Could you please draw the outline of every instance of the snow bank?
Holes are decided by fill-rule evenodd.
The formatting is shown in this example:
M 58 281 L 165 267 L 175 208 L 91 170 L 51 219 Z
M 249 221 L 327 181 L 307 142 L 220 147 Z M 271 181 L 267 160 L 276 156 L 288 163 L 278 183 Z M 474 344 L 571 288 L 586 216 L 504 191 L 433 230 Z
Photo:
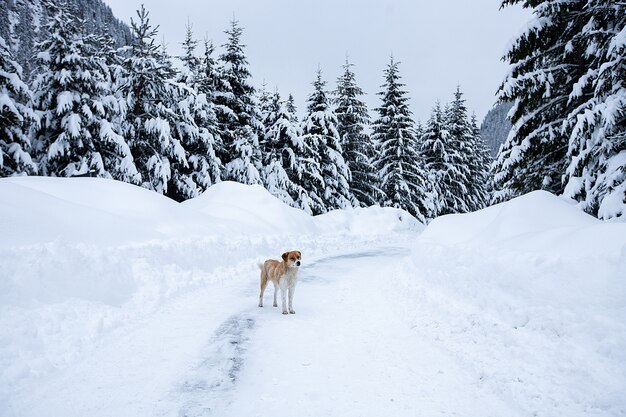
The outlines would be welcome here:
M 401 288 L 432 313 L 429 317 L 413 317 L 416 326 L 423 328 L 434 326 L 441 330 L 442 348 L 451 350 L 465 360 L 480 357 L 480 362 L 474 361 L 474 371 L 480 383 L 507 396 L 528 399 L 521 405 L 529 414 L 548 415 L 619 415 L 626 407 L 623 395 L 626 390 L 626 228 L 624 223 L 604 223 L 580 211 L 567 201 L 546 192 L 538 191 L 471 214 L 443 216 L 433 221 L 416 241 L 411 260 L 400 268 Z M 449 317 L 443 323 L 436 317 Z
M 302 249 L 305 263 L 324 253 L 374 240 L 390 231 L 409 231 L 420 225 L 408 215 L 398 210 L 376 208 L 355 210 L 343 216 L 337 213 L 317 218 L 283 204 L 261 187 L 228 182 L 217 184 L 199 197 L 181 204 L 142 188 L 115 181 L 92 178 L 21 177 L 0 179 L 0 403 L 17 386 L 26 387 L 29 381 L 69 365 L 108 334 L 154 312 L 176 298 L 206 286 L 256 288 L 258 276 L 256 264 L 259 260 L 278 257 L 285 249 Z
M 272 195 L 260 185 L 247 185 L 235 182 L 226 181 L 215 185 L 198 197 L 184 202 L 181 206 L 201 212 L 211 217 L 230 222 L 232 226 L 231 233 L 235 230 L 241 233 L 269 233 L 273 234 L 280 233 L 313 233 L 316 229 L 313 218 L 302 211 L 288 206 Z
M 162 238 L 212 232 L 212 219 L 199 213 L 191 212 L 182 215 L 178 203 L 151 191 L 122 182 L 93 178 L 16 177 L 0 179 L 0 220 L 2 224 L 3 235 L 0 239 L 0 247 L 12 247 L 58 240 L 62 241 L 108 245 Z

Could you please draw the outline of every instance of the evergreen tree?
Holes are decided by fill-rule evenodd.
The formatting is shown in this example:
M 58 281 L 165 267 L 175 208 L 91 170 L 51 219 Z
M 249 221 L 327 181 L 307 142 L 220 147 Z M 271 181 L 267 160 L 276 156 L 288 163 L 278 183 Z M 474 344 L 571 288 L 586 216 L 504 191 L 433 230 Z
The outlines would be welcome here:
M 262 143 L 263 155 L 263 168 L 261 172 L 264 186 L 269 192 L 291 206 L 295 206 L 301 192 L 300 188 L 297 184 L 298 178 L 293 175 L 296 171 L 297 160 L 293 151 L 293 147 L 298 145 L 299 141 L 297 128 L 293 125 L 285 103 L 280 98 L 279 92 L 275 92 L 271 98 L 264 121 L 266 129 Z
M 136 166 L 129 146 L 126 140 L 121 134 L 123 130 L 123 123 L 126 113 L 126 100 L 118 94 L 119 88 L 125 81 L 126 74 L 123 65 L 123 58 L 120 54 L 120 50 L 116 46 L 116 42 L 111 35 L 106 25 L 101 34 L 93 37 L 88 37 L 92 50 L 91 55 L 94 63 L 98 69 L 96 73 L 102 76 L 100 83 L 100 94 L 104 117 L 100 117 L 100 139 L 99 143 L 106 170 L 113 179 L 139 185 L 141 177 Z
M 472 141 L 471 147 L 472 151 L 470 162 L 470 167 L 472 192 L 476 205 L 471 210 L 478 210 L 488 206 L 491 200 L 492 180 L 490 169 L 492 161 L 490 148 L 482 138 L 475 114 L 473 114 L 470 121 L 470 125 Z
M 52 36 L 38 45 L 40 51 L 37 58 L 39 73 L 34 83 L 34 105 L 41 119 L 41 126 L 36 135 L 35 149 L 39 159 L 40 171 L 43 175 L 58 176 L 70 176 L 94 170 L 97 176 L 109 178 L 118 170 L 125 172 L 129 178 L 136 178 L 137 174 L 128 147 L 111 121 L 120 110 L 116 99 L 112 95 L 106 72 L 95 51 L 98 47 L 94 36 L 81 37 L 79 32 L 84 23 L 74 18 L 66 2 L 55 4 L 50 1 L 48 5 L 51 17 L 46 29 Z
M 289 96 L 286 102 L 286 109 L 289 115 L 291 122 L 296 126 L 299 122 L 297 115 L 297 111 L 294 98 L 292 94 L 289 94 Z
M 220 157 L 225 165 L 224 178 L 247 184 L 256 184 L 260 183 L 261 156 L 259 146 L 259 138 L 263 133 L 263 128 L 255 97 L 255 90 L 248 80 L 251 76 L 248 67 L 248 62 L 243 50 L 244 46 L 241 42 L 242 29 L 234 18 L 230 28 L 225 32 L 228 36 L 228 42 L 223 45 L 226 51 L 219 57 L 222 63 L 219 75 L 219 82 L 215 94 L 216 112 L 224 145 Z
M 444 118 L 448 135 L 445 143 L 445 156 L 440 167 L 444 170 L 439 177 L 442 182 L 439 186 L 445 189 L 445 195 L 443 211 L 437 214 L 460 213 L 474 211 L 483 206 L 483 202 L 477 188 L 478 184 L 474 184 L 475 177 L 472 169 L 478 169 L 478 161 L 474 146 L 475 141 L 467 112 L 467 108 L 458 85 L 454 95 L 454 99 L 448 106 Z
M 401 89 L 405 85 L 400 82 L 398 63 L 392 59 L 384 72 L 386 82 L 382 85 L 383 91 L 378 93 L 382 98 L 382 104 L 377 110 L 379 117 L 373 124 L 373 140 L 379 145 L 379 154 L 374 163 L 381 179 L 381 188 L 385 195 L 382 205 L 400 208 L 406 210 L 421 221 L 425 223 L 432 209 L 421 155 L 419 153 L 419 146 L 415 133 L 414 125 L 408 105 L 407 92 Z
M 572 84 L 569 101 L 577 104 L 569 112 L 563 130 L 570 135 L 567 155 L 568 166 L 564 178 L 565 187 L 564 194 L 579 201 L 582 209 L 603 219 L 626 216 L 626 28 L 626 4 L 607 0 L 597 0 L 584 5 L 582 12 L 578 17 L 580 24 L 586 23 L 570 42 L 571 54 L 580 49 L 587 64 L 585 74 Z
M 129 139 L 129 144 L 142 178 L 142 186 L 162 194 L 167 193 L 172 174 L 171 162 L 175 162 L 184 166 L 187 162 L 184 148 L 173 134 L 176 112 L 168 106 L 176 99 L 172 97 L 171 79 L 174 75 L 167 61 L 155 43 L 157 29 L 150 25 L 148 12 L 143 6 L 137 11 L 138 21 L 131 20 L 133 39 L 129 53 L 123 64 L 128 75 L 120 90 L 121 95 L 126 98 L 127 110 L 124 126 L 124 133 Z M 192 190 L 182 188 L 174 194 L 183 194 Z M 175 182 L 190 185 L 184 178 L 178 178 Z
M 567 136 L 559 129 L 565 120 L 568 92 L 566 87 L 566 79 L 585 69 L 578 68 L 578 62 L 560 63 L 567 38 L 571 36 L 572 18 L 582 2 L 557 2 L 539 1 L 540 6 L 537 12 L 537 24 L 529 26 L 529 30 L 515 41 L 505 56 L 512 65 L 510 72 L 499 91 L 499 101 L 515 101 L 510 113 L 513 127 L 494 164 L 495 186 L 494 202 L 499 202 L 538 189 L 544 189 L 559 195 L 563 190 L 561 179 L 566 164 Z M 519 0 L 506 0 L 503 5 L 517 3 Z
M 264 81 L 258 93 L 259 113 L 260 111 L 261 120 L 264 122 L 269 112 L 276 110 L 272 108 L 273 104 L 273 98 L 271 94 L 267 90 L 267 86 L 265 81 Z M 265 130 L 268 126 L 263 122 Z
M 37 119 L 30 105 L 31 93 L 28 87 L 22 80 L 22 74 L 21 67 L 14 60 L 4 39 L 0 36 L 0 177 L 22 174 L 28 174 L 33 175 L 37 173 L 37 167 L 30 156 L 31 144 L 27 128 L 29 124 L 36 123 Z
M 205 52 L 204 61 L 199 59 L 194 52 L 198 42 L 194 39 L 190 24 L 188 24 L 185 39 L 183 43 L 183 54 L 180 58 L 182 64 L 177 79 L 175 95 L 176 99 L 173 105 L 178 111 L 177 130 L 181 143 L 185 149 L 188 165 L 179 167 L 185 172 L 185 180 L 190 179 L 190 194 L 178 196 L 177 199 L 192 198 L 212 185 L 221 180 L 222 163 L 217 156 L 217 143 L 220 139 L 214 107 L 213 99 L 212 68 L 209 46 L 205 44 Z M 197 192 L 193 191 L 195 186 Z
M 183 54 L 179 57 L 183 66 L 179 71 L 178 81 L 184 83 L 188 86 L 194 89 L 197 89 L 198 80 L 200 76 L 201 63 L 195 52 L 198 42 L 194 37 L 191 24 L 188 22 L 186 26 L 185 37 L 184 41 L 181 44 L 183 50 Z
M 493 200 L 501 201 L 535 189 L 546 189 L 557 194 L 563 193 L 580 201 L 582 208 L 603 218 L 622 216 L 626 206 L 626 170 L 624 161 L 626 121 L 624 77 L 624 33 L 626 6 L 610 0 L 557 2 L 542 0 L 533 2 L 524 2 L 523 7 L 532 7 L 535 16 L 525 32 L 513 43 L 506 56 L 513 69 L 499 90 L 500 101 L 515 100 L 512 115 L 513 128 L 494 165 L 496 191 Z M 503 6 L 518 4 L 521 0 L 505 0 Z
M 360 98 L 364 94 L 361 88 L 356 84 L 355 75 L 351 68 L 353 65 L 346 60 L 343 75 L 338 78 L 337 83 L 336 98 L 337 130 L 340 137 L 340 141 L 351 176 L 349 183 L 350 190 L 360 205 L 365 206 L 372 206 L 382 199 L 382 192 L 378 186 L 378 177 L 371 162 L 377 153 L 369 135 L 365 130 L 370 120 L 366 105 Z
M 348 166 L 343 158 L 339 135 L 336 128 L 338 121 L 335 113 L 331 106 L 324 87 L 327 83 L 322 80 L 321 70 L 318 69 L 315 81 L 312 84 L 315 90 L 308 98 L 307 116 L 303 122 L 303 142 L 312 152 L 310 156 L 316 160 L 319 164 L 322 183 L 316 182 L 308 183 L 312 187 L 322 185 L 323 189 L 305 188 L 309 195 L 316 195 L 321 197 L 325 210 L 337 209 L 351 207 L 353 202 L 349 187 L 350 173 Z

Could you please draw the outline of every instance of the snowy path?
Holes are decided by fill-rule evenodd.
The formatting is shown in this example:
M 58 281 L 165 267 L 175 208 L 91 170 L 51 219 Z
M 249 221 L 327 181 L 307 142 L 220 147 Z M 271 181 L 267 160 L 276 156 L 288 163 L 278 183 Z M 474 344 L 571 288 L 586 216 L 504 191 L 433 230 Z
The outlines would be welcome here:
M 150 319 L 104 341 L 99 349 L 73 367 L 43 383 L 40 390 L 22 394 L 15 403 L 15 415 L 44 417 L 52 409 L 64 416 L 295 416 L 412 416 L 416 415 L 513 416 L 518 414 L 490 392 L 484 392 L 457 358 L 441 350 L 435 340 L 415 331 L 399 314 L 408 297 L 398 293 L 389 274 L 395 264 L 408 255 L 408 249 L 401 247 L 380 247 L 324 258 L 302 268 L 294 305 L 297 315 L 284 316 L 267 301 L 264 309 L 254 308 L 258 285 L 227 285 L 204 289 L 176 300 Z

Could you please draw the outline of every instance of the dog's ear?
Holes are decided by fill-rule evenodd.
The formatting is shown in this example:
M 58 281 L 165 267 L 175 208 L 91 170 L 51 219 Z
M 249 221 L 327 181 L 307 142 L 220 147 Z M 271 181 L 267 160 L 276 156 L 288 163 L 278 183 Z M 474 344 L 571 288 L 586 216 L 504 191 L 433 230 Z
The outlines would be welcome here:
M 284 262 L 285 261 L 286 263 L 289 253 L 290 252 L 286 252 L 282 254 L 282 258 Z
M 301 257 L 301 252 L 300 251 L 296 251 L 299 257 Z

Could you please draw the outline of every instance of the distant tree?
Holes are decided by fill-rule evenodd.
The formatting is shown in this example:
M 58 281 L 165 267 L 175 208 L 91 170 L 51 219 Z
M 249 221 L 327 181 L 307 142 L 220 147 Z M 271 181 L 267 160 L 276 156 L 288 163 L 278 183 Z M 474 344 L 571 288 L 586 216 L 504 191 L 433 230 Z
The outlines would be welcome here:
M 423 166 L 422 158 L 419 152 L 419 144 L 415 134 L 415 128 L 407 102 L 407 92 L 401 89 L 404 85 L 400 81 L 398 70 L 399 63 L 391 58 L 390 62 L 384 72 L 385 82 L 382 86 L 382 91 L 378 93 L 382 98 L 382 104 L 377 110 L 379 116 L 373 124 L 373 140 L 379 145 L 379 154 L 374 163 L 381 179 L 381 188 L 385 195 L 382 205 L 401 208 L 409 212 L 421 221 L 426 222 L 430 212 L 432 211 L 426 175 Z
M 490 169 L 492 162 L 491 152 L 489 147 L 482 137 L 477 124 L 477 120 L 474 113 L 470 119 L 471 139 L 472 137 L 471 146 L 472 152 L 470 160 L 470 173 L 471 177 L 470 181 L 471 193 L 475 204 L 471 209 L 475 211 L 483 208 L 489 205 L 491 200 L 492 180 Z
M 13 58 L 9 48 L 4 39 L 0 36 L 0 177 L 24 174 L 33 175 L 37 173 L 37 167 L 30 156 L 31 148 L 28 126 L 38 122 L 37 118 L 32 109 L 30 102 L 32 93 L 26 84 L 22 80 L 22 69 Z
M 242 29 L 237 21 L 233 19 L 230 28 L 224 32 L 228 35 L 228 42 L 222 46 L 226 49 L 220 57 L 221 65 L 219 73 L 219 84 L 215 93 L 216 112 L 222 136 L 224 147 L 220 156 L 225 165 L 224 178 L 247 184 L 259 184 L 261 180 L 259 172 L 261 165 L 261 156 L 259 146 L 259 138 L 264 130 L 255 98 L 255 88 L 249 83 L 250 74 L 248 67 L 248 62 L 243 50 L 244 46 L 241 42 Z
M 349 181 L 350 190 L 357 202 L 363 206 L 370 206 L 380 202 L 383 194 L 378 185 L 378 177 L 373 166 L 372 161 L 376 155 L 376 150 L 366 129 L 370 121 L 366 103 L 359 98 L 364 94 L 362 89 L 356 84 L 355 75 L 351 68 L 353 65 L 346 60 L 343 73 L 337 80 L 336 100 L 337 130 L 339 134 L 344 156 L 351 174 Z
M 312 156 L 319 164 L 322 181 L 321 185 L 323 189 L 306 189 L 310 195 L 314 193 L 321 197 L 325 210 L 337 209 L 351 207 L 354 201 L 349 188 L 350 173 L 349 168 L 343 157 L 343 153 L 337 128 L 337 117 L 331 106 L 327 93 L 324 89 L 326 82 L 322 80 L 321 70 L 317 70 L 315 81 L 313 83 L 314 90 L 308 99 L 307 115 L 302 124 L 303 143 L 312 151 Z

